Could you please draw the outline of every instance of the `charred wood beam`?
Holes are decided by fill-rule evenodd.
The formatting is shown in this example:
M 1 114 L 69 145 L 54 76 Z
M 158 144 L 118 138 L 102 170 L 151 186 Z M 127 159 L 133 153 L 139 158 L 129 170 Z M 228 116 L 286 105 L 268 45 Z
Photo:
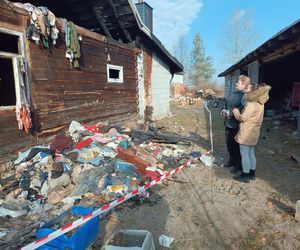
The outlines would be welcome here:
M 116 8 L 112 0 L 108 0 L 108 1 L 110 5 L 113 10 L 114 15 L 118 23 L 118 24 L 122 31 L 128 42 L 132 42 L 132 39 L 130 34 L 124 26 L 124 24 L 120 21 L 120 17 L 119 16 Z
M 99 7 L 93 7 L 93 12 L 96 18 L 102 29 L 107 37 L 112 38 L 113 38 L 111 34 L 104 21 L 104 19 L 101 8 Z
M 139 142 L 149 141 L 153 141 L 167 143 L 173 143 L 171 144 L 183 142 L 185 143 L 190 142 L 199 142 L 199 138 L 195 138 L 195 136 L 183 136 L 176 134 L 165 132 L 159 132 L 158 130 L 154 131 L 147 131 L 139 129 L 132 129 L 130 133 L 129 134 L 132 139 L 135 139 L 141 141 Z

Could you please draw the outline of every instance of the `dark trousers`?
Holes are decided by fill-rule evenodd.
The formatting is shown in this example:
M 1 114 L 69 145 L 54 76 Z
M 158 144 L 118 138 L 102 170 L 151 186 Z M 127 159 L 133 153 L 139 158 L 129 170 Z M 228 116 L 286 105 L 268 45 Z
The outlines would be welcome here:
M 234 166 L 239 167 L 241 167 L 241 158 L 239 145 L 234 138 L 236 135 L 238 131 L 238 129 L 236 128 L 230 128 L 226 127 L 225 130 L 225 135 L 227 148 L 229 155 L 230 159 L 228 160 L 232 162 Z

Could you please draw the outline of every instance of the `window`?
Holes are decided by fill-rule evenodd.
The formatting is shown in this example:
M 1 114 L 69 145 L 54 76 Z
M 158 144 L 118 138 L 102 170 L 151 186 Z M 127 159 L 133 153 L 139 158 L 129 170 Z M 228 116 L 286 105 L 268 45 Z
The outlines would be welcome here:
M 12 59 L 6 58 L 0 58 L 0 106 L 12 106 L 16 104 L 15 85 L 13 66 L 13 64 Z
M 24 48 L 23 33 L 7 29 L 0 28 L 0 110 L 15 109 L 17 105 L 27 101 L 28 105 L 30 100 L 29 85 L 26 70 L 25 50 Z
M 19 57 L 19 48 L 18 50 L 19 42 L 19 36 L 17 35 L 3 32 L 2 33 L 0 29 L 0 55 L 1 53 L 0 62 L 0 107 L 2 108 L 7 106 L 8 107 L 16 105 L 16 97 L 15 76 L 14 71 L 19 68 L 15 67 L 17 66 L 15 58 Z
M 19 54 L 18 46 L 18 42 L 19 38 L 18 36 L 5 33 L 0 32 L 0 51 L 5 52 L 13 53 L 15 54 Z
M 123 68 L 122 66 L 118 66 L 109 64 L 107 64 L 107 82 L 110 83 L 123 83 Z

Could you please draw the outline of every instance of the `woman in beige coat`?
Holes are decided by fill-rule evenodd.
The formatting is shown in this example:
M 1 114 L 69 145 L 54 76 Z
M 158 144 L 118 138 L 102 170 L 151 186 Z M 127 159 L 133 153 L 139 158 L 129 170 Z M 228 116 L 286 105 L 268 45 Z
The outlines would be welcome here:
M 256 159 L 254 151 L 254 147 L 257 143 L 259 138 L 260 130 L 262 125 L 264 114 L 264 105 L 269 98 L 269 92 L 271 87 L 267 85 L 257 85 L 254 90 L 246 94 L 245 97 L 246 104 L 244 108 L 241 113 L 237 108 L 233 110 L 234 115 L 237 120 L 240 121 L 240 125 L 238 133 L 234 139 L 240 144 L 240 151 L 242 159 L 242 166 L 243 170 L 241 175 L 237 177 L 234 177 L 235 180 L 243 182 L 249 183 L 250 179 L 255 179 Z

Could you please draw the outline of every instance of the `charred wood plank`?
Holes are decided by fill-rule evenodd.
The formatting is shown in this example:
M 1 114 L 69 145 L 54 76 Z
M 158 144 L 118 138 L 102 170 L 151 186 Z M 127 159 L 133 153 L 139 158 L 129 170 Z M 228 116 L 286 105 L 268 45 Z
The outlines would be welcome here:
M 111 34 L 104 21 L 104 18 L 102 12 L 101 7 L 93 7 L 93 11 L 96 18 L 102 29 L 106 35 L 107 36 L 110 38 L 113 38 Z
M 124 25 L 120 19 L 119 15 L 118 14 L 117 10 L 112 0 L 108 0 L 108 1 L 110 5 L 113 10 L 114 15 L 117 21 L 119 26 L 124 34 L 125 38 L 126 36 L 127 41 L 131 43 L 132 41 L 131 35 L 130 34 L 124 26 Z

